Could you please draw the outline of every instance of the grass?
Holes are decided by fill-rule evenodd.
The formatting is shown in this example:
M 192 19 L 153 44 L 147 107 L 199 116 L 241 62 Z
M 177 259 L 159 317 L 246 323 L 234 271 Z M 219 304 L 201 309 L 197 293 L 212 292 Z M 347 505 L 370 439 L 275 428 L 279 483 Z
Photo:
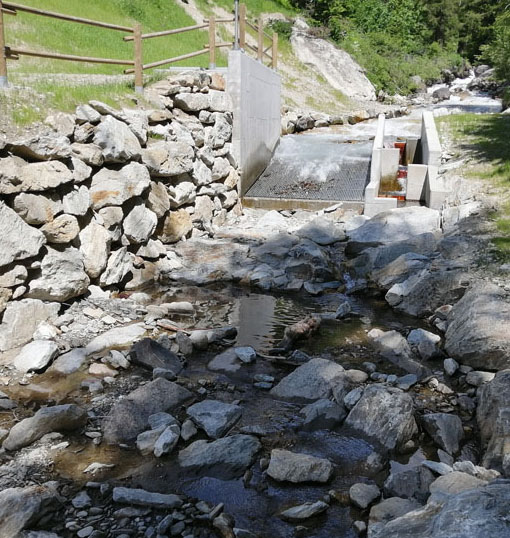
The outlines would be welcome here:
M 291 16 L 296 15 L 297 11 L 292 7 L 289 0 L 243 0 L 247 7 L 248 16 L 255 17 L 262 13 L 273 13 L 277 12 L 282 13 L 287 16 Z M 214 3 L 210 0 L 195 0 L 202 12 L 210 14 L 213 8 L 213 5 L 221 7 L 230 13 L 233 9 L 234 3 L 232 0 L 214 0 Z
M 508 134 L 510 130 L 510 117 L 506 115 L 486 115 L 464 114 L 444 117 L 439 119 L 440 128 L 442 133 L 448 132 L 457 141 L 460 153 L 469 155 L 472 159 L 472 163 L 466 175 L 467 177 L 483 179 L 495 190 L 499 199 L 498 209 L 489 215 L 495 226 L 496 236 L 491 241 L 500 254 L 502 260 L 510 261 L 510 145 L 508 141 Z

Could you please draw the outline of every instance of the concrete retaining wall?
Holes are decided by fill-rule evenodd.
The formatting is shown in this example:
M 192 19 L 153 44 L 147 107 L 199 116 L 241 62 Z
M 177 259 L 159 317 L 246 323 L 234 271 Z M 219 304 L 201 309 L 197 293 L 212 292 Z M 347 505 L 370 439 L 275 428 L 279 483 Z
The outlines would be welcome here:
M 435 166 L 439 167 L 441 163 L 441 146 L 432 111 L 424 111 L 422 120 L 421 143 L 423 164 L 430 166 Z
M 239 189 L 240 194 L 244 195 L 265 169 L 270 160 L 279 141 L 281 129 L 281 77 L 274 71 L 240 51 L 230 51 L 229 56 L 229 67 L 227 81 L 227 88 L 233 103 L 233 133 L 232 137 L 233 151 L 239 165 L 241 174 Z

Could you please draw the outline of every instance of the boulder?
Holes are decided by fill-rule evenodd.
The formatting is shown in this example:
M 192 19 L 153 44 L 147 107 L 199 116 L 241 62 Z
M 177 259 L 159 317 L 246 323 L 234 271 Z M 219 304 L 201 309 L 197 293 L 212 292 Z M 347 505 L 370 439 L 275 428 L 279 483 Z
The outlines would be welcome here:
M 55 487 L 55 483 L 47 483 L 49 484 L 21 487 L 7 488 L 0 492 L 0 535 L 3 538 L 18 538 L 25 535 L 21 533 L 25 529 L 30 527 L 49 513 L 53 512 L 58 509 L 61 500 Z M 33 538 L 29 536 L 26 538 Z
M 169 186 L 168 191 L 170 206 L 172 209 L 176 209 L 186 204 L 191 204 L 195 200 L 197 191 L 196 187 L 193 183 L 188 181 L 189 182 L 181 182 L 174 186 Z
M 247 435 L 234 435 L 211 442 L 200 440 L 193 443 L 179 453 L 178 460 L 180 467 L 187 471 L 192 471 L 200 475 L 218 478 L 222 480 L 227 480 L 240 477 L 252 464 L 257 453 L 261 449 L 261 445 L 257 438 Z
M 304 417 L 302 429 L 306 431 L 312 431 L 324 429 L 329 430 L 334 428 L 343 422 L 347 414 L 345 408 L 332 401 L 325 399 L 321 399 L 302 408 L 299 414 Z
M 69 243 L 77 237 L 80 230 L 78 221 L 75 216 L 63 214 L 57 217 L 52 221 L 44 225 L 41 230 L 47 239 L 48 243 L 63 244 Z
M 28 276 L 28 272 L 25 266 L 21 265 L 14 265 L 10 266 L 6 266 L 3 270 L 0 270 L 0 288 L 13 288 L 20 285 L 24 284 Z
M 193 228 L 193 225 L 191 217 L 188 212 L 183 209 L 178 209 L 180 210 L 170 212 L 165 219 L 161 230 L 159 233 L 159 239 L 164 243 L 176 243 L 189 234 Z
M 84 144 L 75 142 L 71 146 L 74 157 L 75 156 L 81 160 L 85 163 L 90 166 L 98 167 L 102 166 L 104 162 L 104 158 L 102 153 L 102 149 L 98 146 L 94 144 Z
M 142 506 L 146 506 L 159 509 L 171 510 L 180 508 L 183 504 L 183 500 L 179 496 L 172 494 L 164 494 L 152 492 L 140 489 L 121 487 L 115 487 L 113 490 L 113 501 L 117 503 Z
M 82 427 L 86 424 L 88 415 L 86 410 L 74 404 L 67 404 L 41 408 L 31 417 L 24 419 L 11 428 L 8 436 L 3 443 L 3 448 L 10 451 L 14 451 L 29 445 L 38 440 L 46 434 L 52 432 L 71 431 Z
M 131 244 L 139 244 L 147 242 L 154 231 L 156 227 L 158 219 L 156 214 L 146 207 L 145 203 L 140 199 L 127 215 L 124 220 L 123 225 L 124 233 Z
M 183 110 L 187 112 L 198 112 L 209 108 L 209 98 L 207 94 L 201 93 L 180 93 L 174 96 L 174 106 Z
M 422 465 L 410 465 L 401 467 L 395 462 L 393 462 L 391 472 L 384 484 L 384 492 L 385 496 L 394 497 L 399 497 L 409 499 L 414 499 L 420 502 L 425 502 L 429 496 L 429 487 L 435 479 L 435 476 L 430 469 Z
M 382 535 L 379 534 L 380 528 L 384 528 L 387 523 L 412 511 L 420 507 L 419 503 L 413 500 L 405 499 L 398 497 L 389 497 L 371 508 L 369 516 L 369 521 L 368 534 L 369 538 L 375 537 L 382 538 Z
M 105 420 L 103 428 L 104 432 L 104 440 L 109 444 L 125 443 L 134 441 L 139 434 L 147 429 L 148 420 L 151 415 L 161 412 L 171 412 L 177 410 L 182 404 L 191 399 L 193 395 L 186 389 L 165 379 L 159 378 L 140 387 L 116 403 Z
M 166 186 L 161 182 L 151 181 L 150 187 L 146 204 L 147 208 L 157 215 L 157 219 L 164 217 L 170 208 L 171 206 L 171 200 Z
M 6 351 L 24 345 L 32 339 L 34 334 L 40 323 L 52 318 L 56 317 L 60 309 L 60 304 L 54 303 L 44 303 L 40 300 L 28 299 L 22 299 L 22 300 L 9 303 L 5 310 L 0 328 L 0 351 Z
M 407 240 L 415 236 L 426 233 L 433 233 L 440 230 L 440 215 L 438 211 L 424 207 L 410 207 L 390 210 L 376 215 L 360 227 L 348 232 L 349 241 L 346 249 L 351 254 L 358 253 L 367 248 Z
M 430 486 L 431 502 L 440 502 L 445 500 L 448 496 L 457 494 L 462 492 L 467 491 L 486 485 L 487 481 L 482 480 L 469 474 L 458 471 L 454 471 L 452 472 L 438 477 Z
M 76 187 L 68 193 L 63 196 L 62 201 L 62 206 L 65 213 L 79 217 L 85 216 L 89 209 L 91 204 L 90 194 L 88 188 L 82 185 L 83 186 Z
M 188 415 L 198 427 L 205 431 L 208 436 L 214 439 L 218 439 L 227 433 L 235 424 L 240 418 L 242 414 L 242 408 L 237 405 L 229 404 L 213 400 L 205 400 L 191 406 L 187 410 Z
M 409 334 L 407 340 L 412 349 L 416 351 L 423 360 L 428 360 L 440 355 L 440 351 L 438 345 L 441 341 L 441 337 L 423 329 L 414 329 Z
M 111 239 L 110 235 L 106 229 L 98 223 L 96 219 L 92 219 L 79 233 L 80 251 L 82 253 L 84 266 L 87 275 L 92 279 L 99 277 L 106 267 L 110 251 Z
M 366 509 L 369 506 L 379 497 L 381 493 L 379 489 L 375 484 L 358 483 L 351 486 L 349 490 L 349 497 L 351 501 L 354 505 L 362 510 Z
M 173 371 L 176 376 L 183 370 L 183 364 L 177 355 L 164 347 L 156 341 L 149 338 L 145 338 L 133 345 L 130 351 L 130 355 L 132 362 L 150 370 L 160 368 Z
M 344 241 L 346 237 L 344 229 L 323 217 L 318 217 L 295 232 L 298 237 L 308 239 L 322 246 L 327 246 L 339 241 Z
M 59 350 L 58 346 L 55 342 L 48 340 L 37 340 L 25 345 L 13 361 L 14 367 L 20 372 L 26 373 L 32 371 L 40 371 L 47 367 L 50 362 L 58 355 Z
M 41 163 L 26 163 L 21 159 L 14 157 L 4 159 L 0 159 L 0 164 L 2 168 L 0 172 L 0 194 L 11 194 L 23 192 L 41 192 L 53 189 L 65 184 L 72 182 L 74 178 L 72 171 L 60 161 L 52 161 Z
M 147 331 L 142 322 L 128 325 L 111 329 L 91 340 L 85 349 L 87 356 L 101 352 L 111 348 L 123 348 L 130 345 L 135 341 L 139 340 Z
M 325 511 L 329 508 L 329 505 L 323 501 L 320 500 L 315 502 L 308 502 L 301 505 L 291 507 L 279 513 L 279 517 L 287 521 L 294 522 L 304 521 L 305 520 L 315 516 Z
M 440 101 L 448 100 L 451 96 L 451 94 L 450 90 L 446 87 L 441 87 L 436 90 L 432 93 L 433 98 L 437 99 Z
M 510 477 L 510 370 L 504 370 L 498 373 L 492 381 L 483 385 L 478 391 L 478 404 L 476 417 L 480 431 L 482 448 L 484 452 L 482 462 L 485 467 L 495 469 Z
M 456 415 L 444 413 L 433 413 L 422 416 L 422 423 L 424 428 L 440 448 L 452 455 L 456 454 L 459 450 L 460 446 L 460 442 L 464 436 L 464 432 L 461 419 Z
M 454 307 L 448 317 L 448 328 L 445 338 L 445 347 L 449 355 L 456 359 L 461 363 L 480 369 L 499 370 L 510 367 L 510 303 L 503 289 L 489 283 L 476 283 Z
M 370 274 L 370 280 L 374 282 L 379 288 L 388 290 L 393 286 L 407 280 L 412 275 L 422 271 L 430 265 L 430 259 L 424 255 L 409 252 L 400 256 L 390 263 L 382 268 L 375 271 Z
M 315 457 L 310 455 L 296 453 L 285 450 L 273 449 L 271 452 L 271 457 L 267 473 L 273 480 L 297 483 L 315 482 L 324 483 L 328 482 L 333 473 L 333 465 L 329 460 Z
M 43 135 L 21 140 L 17 140 L 9 145 L 10 152 L 16 155 L 31 160 L 51 161 L 53 159 L 64 159 L 70 157 L 71 153 L 71 149 L 69 139 L 65 136 Z
M 133 162 L 125 166 L 119 170 L 113 170 L 106 168 L 102 168 L 98 173 L 93 176 L 90 191 L 93 209 L 98 210 L 107 206 L 121 206 L 124 202 L 140 195 L 150 187 L 150 176 L 146 167 L 138 163 Z
M 207 366 L 209 370 L 214 371 L 226 373 L 234 373 L 240 369 L 243 365 L 237 354 L 234 349 L 228 349 L 222 353 L 217 355 L 209 362 Z
M 124 280 L 132 270 L 133 255 L 127 250 L 127 247 L 123 247 L 111 254 L 108 259 L 107 265 L 104 271 L 100 276 L 99 282 L 101 286 L 110 286 L 118 284 Z
M 365 389 L 361 398 L 350 412 L 345 423 L 351 427 L 376 441 L 386 449 L 391 451 L 400 448 L 418 432 L 413 413 L 413 400 L 409 395 L 396 388 L 384 387 L 376 384 Z
M 42 232 L 28 225 L 11 209 L 7 206 L 4 202 L 0 201 L 0 228 L 2 231 L 2 242 L 0 250 L 0 267 L 8 265 L 15 261 L 37 256 L 41 248 L 47 241 Z
M 29 288 L 26 296 L 30 298 L 51 301 L 58 301 L 62 302 L 72 298 L 82 295 L 87 291 L 90 281 L 84 269 L 83 257 L 80 251 L 72 247 L 57 250 L 56 248 L 47 247 L 47 252 L 42 261 L 39 276 L 29 282 Z
M 348 391 L 344 368 L 332 361 L 317 358 L 311 360 L 299 367 L 283 379 L 271 391 L 271 395 L 278 398 L 295 402 L 312 402 L 321 399 L 326 399 L 330 397 L 334 388 L 342 385 L 345 390 L 345 395 Z
M 142 161 L 146 166 L 153 177 L 171 177 L 178 176 L 192 172 L 195 154 L 192 146 L 185 142 L 179 141 L 174 142 L 168 141 L 161 141 L 149 145 L 146 149 L 142 150 Z
M 102 149 L 105 162 L 110 163 L 124 163 L 134 160 L 138 160 L 141 156 L 142 149 L 137 138 L 125 123 L 118 120 L 111 116 L 106 116 L 96 129 L 94 137 L 94 143 Z
M 49 368 L 48 372 L 55 372 L 61 375 L 68 375 L 79 370 L 86 361 L 87 355 L 84 348 L 76 348 L 58 357 Z
M 27 223 L 33 225 L 42 225 L 52 221 L 58 214 L 62 212 L 62 203 L 60 199 L 57 195 L 50 193 L 43 194 L 21 193 L 14 198 L 13 204 L 13 208 L 20 217 Z

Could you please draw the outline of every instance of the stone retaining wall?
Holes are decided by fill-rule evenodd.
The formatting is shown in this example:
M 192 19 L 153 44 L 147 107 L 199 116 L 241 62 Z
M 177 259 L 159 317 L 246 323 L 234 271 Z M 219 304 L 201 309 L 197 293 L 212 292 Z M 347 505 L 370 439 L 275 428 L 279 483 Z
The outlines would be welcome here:
M 132 109 L 116 110 L 103 103 L 94 102 L 78 107 L 73 115 L 60 113 L 47 120 L 52 129 L 31 138 L 10 140 L 0 150 L 0 316 L 6 310 L 3 321 L 13 315 L 13 301 L 26 300 L 64 302 L 87 293 L 91 285 L 107 288 L 133 290 L 148 286 L 173 269 L 173 254 L 166 246 L 192 235 L 201 235 L 222 224 L 230 211 L 238 211 L 238 170 L 231 149 L 232 123 L 232 107 L 222 76 L 196 72 L 172 77 L 157 83 L 146 92 L 154 108 L 150 110 Z

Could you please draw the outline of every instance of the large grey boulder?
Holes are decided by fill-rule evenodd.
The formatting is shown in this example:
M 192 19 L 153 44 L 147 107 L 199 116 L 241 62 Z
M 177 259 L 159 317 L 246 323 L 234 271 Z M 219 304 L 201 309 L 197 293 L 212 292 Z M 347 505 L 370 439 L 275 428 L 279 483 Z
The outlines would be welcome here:
M 0 267 L 8 265 L 15 261 L 24 259 L 36 256 L 46 241 L 43 233 L 27 224 L 11 209 L 2 201 L 0 201 L 0 230 L 2 230 L 0 241 Z
M 59 349 L 57 344 L 50 340 L 34 340 L 34 341 L 24 346 L 13 362 L 14 367 L 19 371 L 24 373 L 32 371 L 38 371 L 42 370 L 58 355 Z
M 91 281 L 85 272 L 82 254 L 79 250 L 72 247 L 57 250 L 56 248 L 47 247 L 47 252 L 41 263 L 40 274 L 34 279 L 30 281 L 28 291 L 25 297 L 36 299 L 51 301 L 65 301 L 71 298 L 80 296 L 86 292 Z
M 124 163 L 133 160 L 137 160 L 140 158 L 142 149 L 140 143 L 135 135 L 124 122 L 119 121 L 111 116 L 106 116 L 96 129 L 94 137 L 94 143 L 102 149 L 105 162 L 110 163 Z
M 298 237 L 308 239 L 320 245 L 327 246 L 339 241 L 343 241 L 346 237 L 344 229 L 323 217 L 318 217 L 295 232 Z
M 146 165 L 152 176 L 157 177 L 174 177 L 192 172 L 193 168 L 193 161 L 195 156 L 193 147 L 186 142 L 178 141 L 174 142 L 166 141 L 162 141 L 150 145 L 142 151 L 142 162 Z
M 257 438 L 247 435 L 234 435 L 211 442 L 203 440 L 196 441 L 180 452 L 178 458 L 178 463 L 183 469 L 203 475 L 227 480 L 240 477 L 252 464 L 257 453 L 261 449 L 261 445 Z
M 27 223 L 33 225 L 41 225 L 51 221 L 56 216 L 63 210 L 61 199 L 57 195 L 50 193 L 42 194 L 24 193 L 20 193 L 14 198 L 13 207 L 17 214 Z
M 375 271 L 370 274 L 370 280 L 376 284 L 379 288 L 388 290 L 394 285 L 405 281 L 413 274 L 420 272 L 430 264 L 430 259 L 424 255 L 409 252 L 402 255 L 384 267 Z
M 395 209 L 380 213 L 358 228 L 348 232 L 349 241 L 347 248 L 350 254 L 358 253 L 367 248 L 374 247 L 384 244 L 408 240 L 414 236 L 426 233 L 433 233 L 440 230 L 440 215 L 438 211 L 424 207 L 410 207 Z
M 87 274 L 90 278 L 94 279 L 101 275 L 106 267 L 110 251 L 111 237 L 108 231 L 93 218 L 79 233 L 80 248 L 83 258 L 84 267 Z
M 165 379 L 159 378 L 140 387 L 116 403 L 105 420 L 104 427 L 104 440 L 109 444 L 133 442 L 139 434 L 147 429 L 148 420 L 151 415 L 161 412 L 171 412 L 176 410 L 183 404 L 194 396 L 186 389 Z
M 510 367 L 510 302 L 504 290 L 495 285 L 488 283 L 476 283 L 454 307 L 448 317 L 448 329 L 446 333 L 445 345 L 447 352 L 461 363 L 480 369 L 499 370 Z
M 399 497 L 409 499 L 415 499 L 420 502 L 425 502 L 429 496 L 429 487 L 435 481 L 435 476 L 431 470 L 422 465 L 408 466 L 398 467 L 397 463 L 384 483 L 384 495 L 390 497 Z
M 480 431 L 482 446 L 484 453 L 482 462 L 485 467 L 492 468 L 504 473 L 506 476 L 510 476 L 510 370 L 503 370 L 497 374 L 491 382 L 483 385 L 478 391 L 478 404 L 476 417 Z
M 214 439 L 218 439 L 227 433 L 230 428 L 239 420 L 242 414 L 242 408 L 237 405 L 224 403 L 219 401 L 211 400 L 205 400 L 191 406 L 187 409 L 187 413 L 198 427 L 205 431 L 208 436 Z
M 24 487 L 7 488 L 0 492 L 0 535 L 3 538 L 18 538 L 23 535 L 22 531 L 36 523 L 50 512 L 57 510 L 61 500 L 53 482 L 48 484 Z
M 56 317 L 60 309 L 60 305 L 56 303 L 44 303 L 40 300 L 28 299 L 22 299 L 22 300 L 9 303 L 5 310 L 0 328 L 0 351 L 6 351 L 24 345 L 32 339 L 33 335 L 40 323 L 52 318 Z
M 29 445 L 38 440 L 45 434 L 56 431 L 71 431 L 82 427 L 86 424 L 88 415 L 86 410 L 74 404 L 66 404 L 49 407 L 44 407 L 40 409 L 31 417 L 24 419 L 11 428 L 9 434 L 2 444 L 3 448 L 10 451 L 14 451 Z
M 422 423 L 426 431 L 439 446 L 448 453 L 452 455 L 456 454 L 459 450 L 460 446 L 460 442 L 464 436 L 464 432 L 461 419 L 456 415 L 444 413 L 432 413 L 422 416 Z
M 90 192 L 93 210 L 98 210 L 104 207 L 111 206 L 120 206 L 128 200 L 141 195 L 150 185 L 150 176 L 146 167 L 138 163 L 133 162 L 118 170 L 111 170 L 107 168 L 102 168 L 98 173 L 93 176 Z
M 377 442 L 388 450 L 398 449 L 413 437 L 417 432 L 417 427 L 413 413 L 413 400 L 409 395 L 398 389 L 374 385 L 365 389 L 361 398 L 348 415 L 345 423 L 351 427 Z
M 331 396 L 334 388 L 338 389 L 340 385 L 345 387 L 345 393 L 348 392 L 348 382 L 343 367 L 336 363 L 325 359 L 317 358 L 309 361 L 281 380 L 270 392 L 272 396 L 283 399 L 296 402 L 312 402 L 321 399 L 326 399 Z
M 279 449 L 275 449 L 271 451 L 271 456 L 267 474 L 272 478 L 278 481 L 283 481 L 297 483 L 315 482 L 324 483 L 328 482 L 333 473 L 333 465 L 329 460 L 305 454 L 301 454 Z

